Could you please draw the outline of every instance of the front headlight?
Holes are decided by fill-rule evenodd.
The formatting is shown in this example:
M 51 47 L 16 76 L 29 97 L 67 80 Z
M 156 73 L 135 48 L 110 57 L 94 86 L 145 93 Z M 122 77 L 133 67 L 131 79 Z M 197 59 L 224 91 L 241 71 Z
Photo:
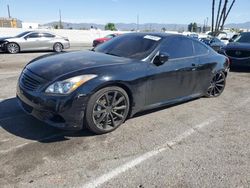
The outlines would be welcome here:
M 68 94 L 72 92 L 80 86 L 86 82 L 96 77 L 98 75 L 89 74 L 91 75 L 85 75 L 73 77 L 66 80 L 60 81 L 58 81 L 50 85 L 45 91 L 45 93 L 58 94 Z

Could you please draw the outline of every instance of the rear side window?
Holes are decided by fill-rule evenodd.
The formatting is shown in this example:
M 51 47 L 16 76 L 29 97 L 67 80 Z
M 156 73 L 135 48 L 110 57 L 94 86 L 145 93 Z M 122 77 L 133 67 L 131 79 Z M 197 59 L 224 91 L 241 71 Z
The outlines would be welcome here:
M 27 36 L 29 38 L 36 38 L 40 37 L 39 34 L 40 33 L 33 33 Z
M 55 36 L 55 35 L 48 33 L 43 33 L 42 36 L 48 38 L 54 38 Z
M 207 54 L 209 50 L 208 49 L 206 46 L 197 41 L 193 41 L 194 48 L 195 54 L 196 55 L 203 55 Z
M 161 46 L 160 49 L 161 52 L 164 52 L 169 54 L 169 58 L 172 59 L 181 58 L 190 57 L 194 55 L 193 48 L 192 40 L 188 39 L 189 38 L 175 37 L 170 37 L 166 39 L 165 40 Z

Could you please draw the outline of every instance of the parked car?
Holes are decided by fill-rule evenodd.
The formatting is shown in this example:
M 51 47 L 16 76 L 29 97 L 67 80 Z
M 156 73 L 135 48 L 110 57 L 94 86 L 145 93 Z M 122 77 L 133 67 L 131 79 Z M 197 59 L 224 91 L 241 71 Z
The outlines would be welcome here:
M 180 35 L 170 35 L 162 33 L 132 33 L 122 35 L 101 45 L 90 51 L 85 51 L 71 52 L 60 54 L 55 54 L 35 59 L 25 66 L 18 81 L 17 92 L 17 98 L 23 109 L 37 118 L 53 126 L 65 129 L 81 129 L 85 126 L 95 133 L 100 134 L 106 133 L 114 130 L 118 127 L 128 118 L 141 111 L 185 101 L 204 96 L 209 97 L 218 97 L 223 91 L 225 86 L 229 63 L 226 57 L 217 53 L 209 47 L 195 39 Z
M 119 35 L 120 34 L 115 34 L 117 33 L 113 34 L 110 34 L 102 38 L 98 38 L 94 40 L 92 46 L 95 47 L 98 45 L 110 40 L 115 37 Z
M 215 37 L 212 37 L 208 38 L 201 38 L 200 41 L 201 41 L 212 48 L 216 51 L 218 52 L 221 48 L 225 46 L 225 45 L 222 41 Z
M 231 42 L 226 46 L 220 50 L 220 53 L 225 55 L 229 58 L 231 63 L 231 67 L 250 67 L 250 32 L 244 32 L 239 35 L 235 40 L 234 38 L 234 42 Z
M 48 50 L 52 50 L 56 52 L 60 52 L 64 49 L 70 48 L 70 44 L 68 38 L 63 37 L 47 32 L 26 31 L 28 32 L 26 32 L 20 33 L 20 34 L 14 37 L 8 37 L 0 38 L 0 48 L 2 51 L 6 51 L 13 54 L 23 51 L 37 51 Z

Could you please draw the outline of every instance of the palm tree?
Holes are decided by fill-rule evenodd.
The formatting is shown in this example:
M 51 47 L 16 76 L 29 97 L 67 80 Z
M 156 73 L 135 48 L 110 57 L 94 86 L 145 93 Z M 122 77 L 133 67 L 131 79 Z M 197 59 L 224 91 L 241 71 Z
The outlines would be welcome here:
M 215 0 L 213 0 L 212 3 L 212 34 L 214 31 L 214 12 L 215 4 Z
M 219 30 L 223 30 L 224 26 L 224 25 L 229 14 L 232 9 L 233 6 L 236 0 L 233 0 L 228 10 L 227 11 L 227 7 L 229 0 L 220 0 L 219 3 L 218 7 L 216 20 L 215 29 L 214 28 L 214 17 L 215 1 L 217 0 L 213 0 L 212 3 L 212 31 L 213 35 L 217 35 L 219 32 Z M 222 1 L 223 3 L 222 9 L 221 10 Z
M 220 0 L 219 3 L 217 14 L 216 22 L 215 27 L 215 32 L 218 32 L 218 29 L 219 25 L 218 27 L 219 16 L 221 9 L 222 0 Z

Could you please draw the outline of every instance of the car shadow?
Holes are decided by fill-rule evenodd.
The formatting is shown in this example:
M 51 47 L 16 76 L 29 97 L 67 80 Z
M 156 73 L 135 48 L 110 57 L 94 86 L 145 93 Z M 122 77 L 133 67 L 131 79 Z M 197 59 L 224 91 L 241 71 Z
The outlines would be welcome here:
M 0 127 L 9 133 L 16 136 L 23 138 L 40 142 L 47 143 L 70 140 L 68 137 L 85 137 L 94 136 L 94 134 L 87 130 L 75 131 L 67 131 L 55 128 L 46 124 L 46 123 L 42 122 L 23 112 L 19 106 L 16 98 L 10 98 L 0 102 Z
M 151 109 L 142 111 L 137 113 L 130 118 L 131 119 L 135 118 L 149 114 L 159 111 L 165 110 L 172 107 L 182 105 L 182 104 L 191 102 L 201 98 L 202 97 L 196 97 L 198 98 L 194 98 L 184 101 L 173 104 L 166 105 L 159 107 L 158 107 Z

